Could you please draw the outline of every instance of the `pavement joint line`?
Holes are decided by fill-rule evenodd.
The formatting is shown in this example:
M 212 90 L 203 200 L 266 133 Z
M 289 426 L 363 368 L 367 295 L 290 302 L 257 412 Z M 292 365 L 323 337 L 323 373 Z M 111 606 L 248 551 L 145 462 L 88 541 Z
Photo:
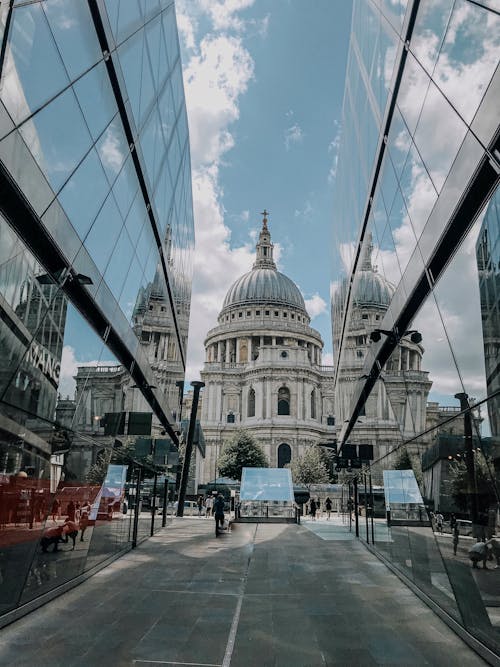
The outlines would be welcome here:
M 247 562 L 240 593 L 234 614 L 231 626 L 225 653 L 222 665 L 222 667 L 230 667 L 231 659 L 234 647 L 241 611 L 242 604 L 248 578 L 251 560 L 254 550 L 256 536 L 259 524 L 256 524 L 252 540 L 251 547 Z
M 149 660 L 135 659 L 133 664 L 155 664 L 178 665 L 183 665 L 193 667 L 223 667 L 218 663 L 197 663 L 187 662 L 171 661 L 153 660 Z
M 156 588 L 151 590 L 151 592 L 159 592 L 181 594 L 206 595 L 211 595 L 236 597 L 240 595 L 240 593 L 222 592 L 207 590 L 209 591 L 198 591 L 182 590 L 170 589 Z

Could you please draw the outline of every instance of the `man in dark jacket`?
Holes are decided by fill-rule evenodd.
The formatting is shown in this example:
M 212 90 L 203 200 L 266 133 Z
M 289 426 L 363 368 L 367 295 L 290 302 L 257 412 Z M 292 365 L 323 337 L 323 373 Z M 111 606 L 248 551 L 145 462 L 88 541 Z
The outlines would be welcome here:
M 220 492 L 214 502 L 213 511 L 214 515 L 216 524 L 216 534 L 222 529 L 224 521 L 224 497 Z

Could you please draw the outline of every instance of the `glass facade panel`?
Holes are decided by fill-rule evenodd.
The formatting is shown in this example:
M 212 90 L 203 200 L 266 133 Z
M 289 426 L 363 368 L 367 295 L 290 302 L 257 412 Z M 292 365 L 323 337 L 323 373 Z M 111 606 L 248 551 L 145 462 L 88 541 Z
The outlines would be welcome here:
M 389 121 L 388 137 L 377 137 L 382 165 L 378 175 L 373 169 L 373 138 L 362 131 L 376 85 L 372 66 L 369 82 L 354 71 L 362 41 L 363 63 L 374 63 L 377 39 L 363 41 L 375 3 L 357 0 L 354 7 L 353 36 L 350 52 L 344 103 L 343 136 L 339 150 L 335 229 L 337 244 L 332 294 L 333 334 L 336 367 L 336 417 L 341 445 L 373 444 L 374 461 L 359 472 L 353 468 L 346 477 L 350 496 L 357 493 L 361 512 L 356 520 L 361 538 L 373 544 L 376 550 L 472 634 L 498 654 L 500 647 L 495 574 L 481 571 L 500 565 L 500 522 L 498 517 L 499 423 L 498 339 L 499 317 L 497 275 L 499 249 L 498 156 L 492 157 L 491 146 L 498 144 L 498 15 L 475 2 L 443 0 L 419 4 L 414 26 L 393 2 L 378 3 L 376 10 L 399 34 L 404 25 L 410 36 L 400 33 L 395 66 L 403 68 L 400 84 L 395 77 L 385 111 Z M 413 487 L 412 503 L 388 497 L 396 476 L 401 498 Z M 364 186 L 360 162 L 366 157 L 365 172 L 375 174 L 376 180 Z M 354 266 L 358 238 L 364 239 Z
M 30 5 L 16 7 L 13 11 L 9 42 L 6 51 L 6 56 L 2 74 L 2 100 L 16 124 L 27 118 L 49 100 L 69 85 L 69 79 L 44 13 L 42 3 L 34 3 Z
M 49 0 L 43 3 L 14 3 L 9 35 L 0 30 L 6 57 L 0 68 L 1 112 L 0 158 L 17 187 L 8 179 L 2 179 L 0 205 L 0 564 L 0 625 L 8 613 L 105 563 L 152 533 L 150 494 L 155 474 L 159 476 L 157 491 L 162 498 L 164 471 L 136 455 L 137 438 L 129 427 L 136 412 L 151 415 L 151 436 L 166 432 L 176 448 L 178 427 L 171 409 L 177 407 L 177 380 L 184 377 L 184 360 L 175 350 L 185 350 L 188 329 L 194 231 L 184 100 L 175 17 L 171 3 L 110 0 L 98 4 L 108 48 L 102 49 L 88 2 Z M 150 133 L 143 147 L 128 143 L 126 136 L 136 137 L 142 124 Z M 120 92 L 113 88 L 106 63 L 111 59 L 117 72 Z M 167 141 L 175 140 L 177 152 L 167 153 Z M 178 115 L 183 118 L 176 135 L 171 135 Z M 175 66 L 175 104 L 170 80 Z M 143 491 L 136 497 L 135 486 L 141 478 Z M 164 275 L 164 265 L 172 267 L 171 276 Z M 160 94 L 165 103 L 159 114 Z M 123 54 L 135 51 L 128 61 Z

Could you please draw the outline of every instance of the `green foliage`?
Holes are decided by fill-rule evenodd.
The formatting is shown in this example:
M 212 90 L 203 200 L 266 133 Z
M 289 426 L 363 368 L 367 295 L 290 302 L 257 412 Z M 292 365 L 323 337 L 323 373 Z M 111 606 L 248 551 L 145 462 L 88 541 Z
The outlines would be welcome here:
M 410 456 L 406 447 L 401 447 L 398 452 L 396 460 L 394 464 L 394 470 L 409 470 L 413 469 L 413 464 Z
M 406 447 L 401 447 L 398 451 L 397 457 L 394 466 L 394 470 L 413 470 L 417 482 L 420 488 L 423 489 L 423 476 L 420 458 L 415 455 L 410 455 Z
M 464 461 L 453 461 L 450 466 L 450 489 L 452 498 L 458 509 L 464 512 L 470 510 L 468 502 L 469 493 L 475 494 L 477 498 L 477 503 L 479 511 L 487 511 L 490 505 L 496 503 L 496 497 L 493 483 L 490 471 L 494 470 L 491 459 L 486 459 L 482 453 L 478 453 L 474 455 L 474 469 L 475 473 L 473 485 L 469 492 L 469 480 L 466 465 Z
M 220 475 L 226 477 L 237 480 L 241 480 L 242 470 L 243 467 L 268 467 L 268 461 L 261 447 L 252 435 L 243 429 L 239 429 L 224 447 L 219 457 L 217 465 Z
M 98 455 L 96 463 L 91 465 L 88 471 L 86 476 L 86 480 L 89 484 L 94 485 L 102 485 L 106 477 L 107 472 L 109 463 L 109 456 L 106 452 Z
M 302 484 L 308 488 L 314 484 L 329 483 L 329 479 L 327 459 L 322 451 L 322 448 L 315 446 L 310 446 L 301 457 L 292 460 L 289 466 L 290 467 L 294 484 Z

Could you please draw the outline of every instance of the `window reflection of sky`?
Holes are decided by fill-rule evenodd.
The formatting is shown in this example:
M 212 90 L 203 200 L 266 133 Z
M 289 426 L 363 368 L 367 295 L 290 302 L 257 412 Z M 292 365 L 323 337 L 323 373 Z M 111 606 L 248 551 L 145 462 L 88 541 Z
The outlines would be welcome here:
M 294 502 L 293 488 L 290 470 L 285 468 L 243 468 L 240 495 L 240 500 L 273 501 L 271 500 Z

